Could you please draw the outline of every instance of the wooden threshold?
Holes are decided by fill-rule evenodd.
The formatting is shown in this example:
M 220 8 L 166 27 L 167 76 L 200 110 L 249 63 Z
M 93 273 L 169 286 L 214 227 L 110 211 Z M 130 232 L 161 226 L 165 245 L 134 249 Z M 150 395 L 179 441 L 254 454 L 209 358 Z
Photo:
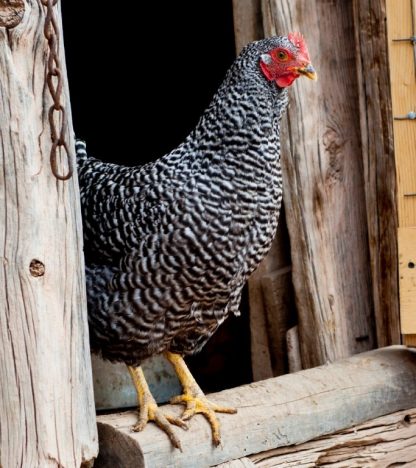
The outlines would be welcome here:
M 413 407 L 416 400 L 416 351 L 400 346 L 392 346 L 357 355 L 334 363 L 274 378 L 210 395 L 212 401 L 237 407 L 239 412 L 235 415 L 219 415 L 222 432 L 222 444 L 219 448 L 212 447 L 210 430 L 206 420 L 198 415 L 190 421 L 189 431 L 175 430 L 182 442 L 183 452 L 172 448 L 166 435 L 151 423 L 140 433 L 132 433 L 130 429 L 137 419 L 137 411 L 105 415 L 97 417 L 100 445 L 100 454 L 95 466 L 103 468 L 118 466 L 139 468 L 146 466 L 179 466 L 187 468 L 215 465 L 269 450 L 302 443 L 320 436 L 338 431 L 392 412 Z M 167 405 L 166 409 L 171 413 L 180 414 L 181 408 Z

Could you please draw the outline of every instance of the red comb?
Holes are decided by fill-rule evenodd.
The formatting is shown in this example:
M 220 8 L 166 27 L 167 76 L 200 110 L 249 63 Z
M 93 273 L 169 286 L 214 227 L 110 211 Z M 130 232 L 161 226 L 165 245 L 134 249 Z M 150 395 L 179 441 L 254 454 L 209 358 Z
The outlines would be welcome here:
M 293 33 L 289 33 L 287 37 L 292 44 L 299 49 L 300 53 L 301 52 L 308 57 L 309 57 L 309 55 L 305 40 L 301 33 L 297 32 L 291 32 Z

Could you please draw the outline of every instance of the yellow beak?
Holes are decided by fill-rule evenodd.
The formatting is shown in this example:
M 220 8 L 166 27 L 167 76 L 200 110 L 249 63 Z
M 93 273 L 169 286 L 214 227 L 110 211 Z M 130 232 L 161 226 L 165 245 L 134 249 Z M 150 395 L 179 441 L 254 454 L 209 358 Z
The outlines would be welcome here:
M 317 72 L 311 64 L 310 64 L 305 67 L 298 67 L 295 69 L 299 74 L 303 75 L 312 80 L 315 80 L 315 82 L 318 78 Z

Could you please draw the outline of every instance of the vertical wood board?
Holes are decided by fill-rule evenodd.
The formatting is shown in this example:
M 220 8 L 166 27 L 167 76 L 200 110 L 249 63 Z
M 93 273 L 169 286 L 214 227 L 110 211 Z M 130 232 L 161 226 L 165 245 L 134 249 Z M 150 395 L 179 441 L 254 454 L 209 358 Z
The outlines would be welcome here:
M 399 263 L 400 285 L 400 293 L 401 311 L 402 319 L 401 326 L 403 334 L 414 334 L 416 330 L 416 227 L 399 228 Z
M 398 221 L 396 189 L 396 174 L 393 139 L 393 126 L 387 42 L 386 9 L 385 0 L 353 0 L 357 77 L 360 106 L 359 111 L 361 133 L 361 145 L 366 203 L 368 235 L 375 321 L 377 334 L 377 343 L 378 347 L 401 343 L 398 280 L 397 228 Z
M 413 286 L 413 271 L 405 266 L 405 258 L 410 258 L 415 247 L 413 236 L 407 228 L 416 226 L 416 120 L 400 120 L 394 119 L 394 143 L 397 178 L 399 241 L 399 249 L 400 253 L 399 266 L 400 277 L 399 282 L 400 293 L 401 327 L 405 343 L 409 345 L 416 345 L 416 308 L 411 306 L 416 303 L 416 290 Z M 393 117 L 405 117 L 409 112 L 416 111 L 416 66 L 414 52 L 414 47 L 410 41 L 394 41 L 398 39 L 411 38 L 416 32 L 416 27 L 412 5 L 413 0 L 386 0 L 388 37 L 388 43 Z
M 390 73 L 392 93 L 392 108 L 394 117 L 404 116 L 411 111 L 416 111 L 416 79 L 413 47 L 410 41 L 397 42 L 393 39 L 408 38 L 413 35 L 411 0 L 387 0 L 387 15 Z M 398 210 L 400 227 L 416 226 L 416 120 L 394 120 L 394 139 L 396 166 L 398 181 Z
M 290 104 L 287 116 L 283 119 L 281 136 L 284 177 L 284 200 L 291 243 L 294 285 L 298 312 L 301 353 L 304 367 L 314 366 L 372 348 L 375 344 L 371 283 L 361 142 L 355 51 L 354 47 L 345 47 L 346 43 L 355 44 L 352 2 L 313 0 L 290 1 L 262 0 L 265 35 L 301 30 L 307 40 L 312 61 L 320 76 L 317 83 L 299 78 L 289 91 Z

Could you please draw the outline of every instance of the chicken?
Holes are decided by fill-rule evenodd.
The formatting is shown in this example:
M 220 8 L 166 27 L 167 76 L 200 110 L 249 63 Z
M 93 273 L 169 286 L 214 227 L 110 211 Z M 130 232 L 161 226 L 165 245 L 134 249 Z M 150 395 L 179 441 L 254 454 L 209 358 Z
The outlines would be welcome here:
M 287 88 L 301 75 L 316 78 L 303 37 L 297 32 L 284 37 L 273 37 L 247 45 L 231 67 L 218 91 L 196 127 L 179 147 L 154 162 L 132 168 L 102 162 L 87 155 L 85 142 L 76 142 L 85 242 L 88 307 L 91 347 L 106 359 L 127 363 L 137 390 L 139 403 L 139 421 L 133 430 L 143 430 L 148 420 L 153 421 L 165 431 L 176 448 L 180 443 L 170 424 L 186 427 L 185 420 L 201 412 L 211 424 L 214 445 L 220 444 L 220 432 L 216 412 L 234 413 L 234 409 L 215 405 L 207 399 L 187 368 L 182 357 L 198 352 L 230 313 L 238 315 L 242 290 L 246 280 L 267 253 L 276 231 L 282 196 L 282 180 L 279 159 L 279 122 L 288 102 Z M 153 399 L 140 366 L 143 360 L 161 352 L 171 361 L 185 392 L 172 401 L 186 406 L 181 418 L 165 415 Z

